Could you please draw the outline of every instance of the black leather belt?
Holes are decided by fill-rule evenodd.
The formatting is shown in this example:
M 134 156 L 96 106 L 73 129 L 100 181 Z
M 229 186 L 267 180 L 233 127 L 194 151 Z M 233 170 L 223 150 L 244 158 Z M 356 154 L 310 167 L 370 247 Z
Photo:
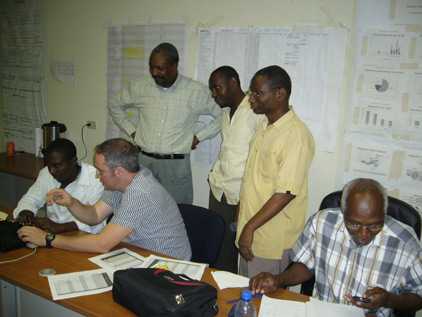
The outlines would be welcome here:
M 185 154 L 166 154 L 152 153 L 146 152 L 142 150 L 140 150 L 140 152 L 147 156 L 157 159 L 183 159 L 185 158 Z

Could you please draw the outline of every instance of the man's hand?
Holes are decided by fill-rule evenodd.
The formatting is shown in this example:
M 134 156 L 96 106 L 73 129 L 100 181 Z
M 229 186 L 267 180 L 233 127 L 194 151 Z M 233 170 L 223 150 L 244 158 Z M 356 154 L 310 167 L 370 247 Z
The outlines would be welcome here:
M 246 224 L 243 229 L 238 242 L 239 247 L 239 251 L 244 259 L 248 261 L 251 261 L 254 257 L 252 250 L 252 246 L 254 231 Z
M 271 273 L 263 272 L 264 273 L 260 273 L 251 279 L 249 284 L 249 288 L 252 290 L 253 294 L 260 293 L 269 293 L 273 292 L 278 289 L 279 283 L 277 277 Z
M 35 219 L 34 217 L 33 225 L 45 231 L 53 233 L 58 233 L 60 232 L 59 228 L 60 226 L 61 225 L 51 220 L 47 217 L 36 217 Z
M 32 225 L 35 217 L 34 213 L 29 210 L 22 210 L 18 215 L 17 219 L 16 217 L 16 222 L 17 222 L 23 225 Z
M 27 243 L 28 242 L 32 243 L 38 246 L 45 246 L 46 242 L 45 240 L 47 233 L 44 231 L 36 227 L 30 226 L 22 226 L 17 232 L 19 238 L 23 241 Z
M 359 301 L 354 300 L 351 296 L 351 295 L 346 296 L 347 299 L 354 305 L 362 308 L 371 310 L 375 310 L 381 307 L 388 307 L 389 293 L 389 292 L 384 289 L 377 287 L 369 289 L 364 293 L 363 297 L 368 299 L 370 303 L 366 303 Z
M 69 207 L 73 204 L 74 200 L 72 196 L 69 194 L 63 189 L 53 189 L 48 192 L 46 202 L 47 200 L 47 205 L 51 205 L 56 204 L 67 207 Z
M 197 146 L 200 142 L 196 135 L 194 135 L 193 138 L 191 148 L 192 150 L 196 149 Z

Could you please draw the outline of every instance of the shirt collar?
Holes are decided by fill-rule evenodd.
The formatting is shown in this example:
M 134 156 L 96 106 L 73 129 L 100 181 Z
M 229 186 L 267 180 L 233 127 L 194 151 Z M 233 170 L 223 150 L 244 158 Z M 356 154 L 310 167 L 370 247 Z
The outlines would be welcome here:
M 178 72 L 175 82 L 169 87 L 168 88 L 162 87 L 156 84 L 154 80 L 153 79 L 154 83 L 159 90 L 162 91 L 166 92 L 167 91 L 174 91 L 178 85 L 181 79 L 181 76 Z
M 245 95 L 238 107 L 239 108 L 247 108 L 251 109 L 249 101 L 249 97 L 246 93 Z
M 296 116 L 291 106 L 289 107 L 289 111 L 285 113 L 285 114 L 272 124 L 271 125 L 267 124 L 267 127 L 271 126 L 276 127 L 280 127 L 293 120 Z
M 80 185 L 84 185 L 87 186 L 91 184 L 90 179 L 89 173 L 87 173 L 87 165 L 84 163 L 80 163 L 81 168 L 78 175 L 75 180 L 68 185 L 68 186 L 72 184 L 76 183 Z

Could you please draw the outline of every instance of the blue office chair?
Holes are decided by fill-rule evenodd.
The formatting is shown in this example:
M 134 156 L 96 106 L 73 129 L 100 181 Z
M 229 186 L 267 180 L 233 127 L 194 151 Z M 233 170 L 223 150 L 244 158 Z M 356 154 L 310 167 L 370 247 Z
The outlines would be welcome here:
M 185 204 L 178 204 L 186 228 L 188 237 L 191 245 L 192 253 L 192 258 L 191 260 L 195 262 L 208 263 L 210 267 L 213 267 L 219 254 L 225 232 L 225 222 L 222 216 L 213 211 L 197 206 Z
M 421 236 L 421 218 L 417 210 L 405 202 L 398 199 L 392 197 L 388 197 L 388 203 L 387 214 L 395 219 L 408 225 L 413 228 L 419 240 Z M 337 208 L 341 206 L 341 201 L 342 191 L 337 191 L 327 195 L 322 201 L 320 206 L 320 210 L 331 208 Z M 312 296 L 315 280 L 316 279 L 312 278 L 301 285 L 301 293 L 310 296 Z M 400 317 L 414 317 L 416 312 L 395 311 L 395 316 Z

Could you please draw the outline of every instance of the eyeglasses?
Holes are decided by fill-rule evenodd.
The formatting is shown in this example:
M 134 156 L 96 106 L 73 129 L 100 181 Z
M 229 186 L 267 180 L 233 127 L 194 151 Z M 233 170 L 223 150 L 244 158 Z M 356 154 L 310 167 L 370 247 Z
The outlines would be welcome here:
M 361 229 L 365 228 L 371 232 L 374 233 L 376 233 L 382 230 L 384 223 L 379 223 L 375 224 L 365 225 L 357 223 L 353 223 L 346 221 L 345 220 L 345 225 L 348 230 L 353 231 L 358 231 Z

